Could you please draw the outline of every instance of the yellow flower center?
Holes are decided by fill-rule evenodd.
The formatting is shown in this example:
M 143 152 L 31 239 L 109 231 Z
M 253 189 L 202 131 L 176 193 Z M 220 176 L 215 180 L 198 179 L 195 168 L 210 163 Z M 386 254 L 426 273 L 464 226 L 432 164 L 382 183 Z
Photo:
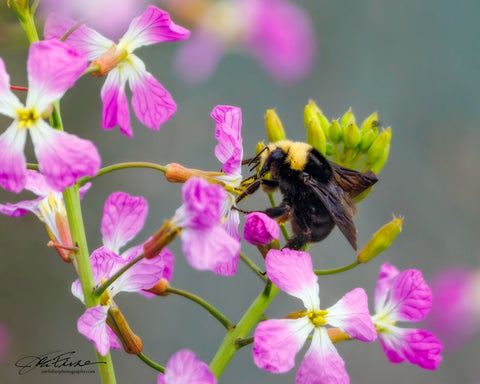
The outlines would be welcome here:
M 24 127 L 29 128 L 38 120 L 39 116 L 37 112 L 33 109 L 18 109 L 17 112 L 19 123 L 19 128 L 23 128 Z
M 308 313 L 307 316 L 312 323 L 316 326 L 321 326 L 327 323 L 327 320 L 325 320 L 324 316 L 326 316 L 329 312 L 325 310 L 314 311 Z

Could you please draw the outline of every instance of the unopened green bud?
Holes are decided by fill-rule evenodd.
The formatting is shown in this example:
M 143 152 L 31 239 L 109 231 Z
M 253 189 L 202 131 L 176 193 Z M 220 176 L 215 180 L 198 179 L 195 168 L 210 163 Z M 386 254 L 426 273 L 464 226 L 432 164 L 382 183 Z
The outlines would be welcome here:
M 370 168 L 375 174 L 379 174 L 386 162 L 388 158 L 390 147 L 390 143 L 389 143 L 383 154 L 375 163 L 370 166 Z
M 325 134 L 325 137 L 328 138 L 329 136 L 329 131 L 330 123 L 326 117 L 316 103 L 312 100 L 310 100 L 309 103 L 315 110 L 317 114 L 320 124 L 320 125 L 323 130 Z
M 343 133 L 343 139 L 344 143 L 347 148 L 355 148 L 360 142 L 361 138 L 361 134 L 359 129 L 355 123 L 351 123 L 344 128 Z
M 326 145 L 326 154 L 327 156 L 331 156 L 333 155 L 335 151 L 334 147 L 331 143 L 327 142 Z
M 389 247 L 401 231 L 403 222 L 401 218 L 394 218 L 393 220 L 385 225 L 376 232 L 362 250 L 358 253 L 357 258 L 359 262 L 366 263 L 368 262 Z
M 307 134 L 307 142 L 324 155 L 326 152 L 326 139 L 324 131 L 321 127 L 319 118 L 315 107 L 311 101 L 305 108 L 304 113 L 304 123 L 306 128 Z
M 367 163 L 373 164 L 379 160 L 382 156 L 389 145 L 391 140 L 391 127 L 383 130 L 373 142 L 368 150 L 367 155 Z
M 372 144 L 378 136 L 378 129 L 374 128 L 367 131 L 362 131 L 361 134 L 361 139 L 359 145 L 360 151 L 364 152 L 369 149 Z
M 266 131 L 269 142 L 275 142 L 286 139 L 286 135 L 281 121 L 279 117 L 274 109 L 268 109 L 266 112 L 265 119 Z
M 349 109 L 342 117 L 340 121 L 340 125 L 341 123 L 342 127 L 345 127 L 351 124 L 355 124 L 356 122 L 356 121 L 355 117 L 351 108 L 349 108 Z
M 343 134 L 343 132 L 342 128 L 339 123 L 338 120 L 332 120 L 331 127 L 330 125 L 329 132 L 329 137 L 331 141 L 335 144 L 338 144 L 342 138 Z
M 267 146 L 262 142 L 258 142 L 255 149 L 255 155 L 257 155 Z
M 361 132 L 365 132 L 373 128 L 378 128 L 379 122 L 378 117 L 378 113 L 376 112 L 374 112 L 365 119 L 362 124 L 360 128 Z

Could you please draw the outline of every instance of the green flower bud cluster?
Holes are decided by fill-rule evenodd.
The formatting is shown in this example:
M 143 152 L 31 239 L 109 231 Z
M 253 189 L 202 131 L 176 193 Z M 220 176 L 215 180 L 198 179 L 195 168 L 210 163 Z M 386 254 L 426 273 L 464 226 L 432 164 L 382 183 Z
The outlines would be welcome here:
M 306 130 L 307 142 L 324 155 L 336 163 L 343 166 L 364 172 L 370 170 L 377 174 L 381 171 L 388 157 L 392 132 L 390 127 L 380 130 L 379 126 L 378 115 L 376 111 L 366 118 L 359 127 L 353 112 L 350 108 L 340 119 L 328 120 L 314 101 L 310 100 L 304 111 L 304 123 Z M 281 121 L 275 110 L 271 109 L 266 112 L 265 120 L 268 142 L 276 142 L 287 138 Z
M 390 127 L 379 131 L 378 116 L 376 112 L 367 117 L 358 128 L 355 115 L 350 108 L 340 119 L 329 121 L 313 100 L 305 106 L 304 121 L 307 133 L 307 142 L 326 156 L 336 163 L 346 167 L 362 171 L 371 170 L 377 175 L 382 169 L 388 157 L 392 132 Z

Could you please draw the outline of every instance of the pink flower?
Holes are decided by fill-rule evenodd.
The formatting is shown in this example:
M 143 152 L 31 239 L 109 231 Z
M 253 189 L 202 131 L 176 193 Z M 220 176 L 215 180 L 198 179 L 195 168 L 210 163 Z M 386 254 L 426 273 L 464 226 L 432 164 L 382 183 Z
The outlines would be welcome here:
M 429 323 L 429 329 L 435 332 L 446 348 L 454 349 L 459 347 L 480 332 L 480 270 L 457 266 L 451 266 L 451 267 L 436 273 L 431 280 L 431 285 L 433 293 L 433 305 L 428 319 Z
M 190 177 L 182 187 L 183 205 L 177 209 L 172 220 L 172 225 L 182 228 L 181 235 L 183 250 L 190 265 L 196 269 L 203 270 L 211 270 L 222 275 L 232 275 L 230 271 L 226 274 L 220 266 L 225 265 L 232 265 L 238 257 L 240 247 L 240 243 L 230 235 L 220 225 L 222 218 L 222 204 L 226 197 L 226 193 L 220 185 L 211 184 L 202 178 Z
M 375 309 L 376 313 L 372 318 L 377 330 L 381 344 L 389 360 L 393 363 L 399 363 L 406 360 L 423 368 L 433 370 L 437 368 L 441 361 L 442 344 L 434 335 L 427 331 L 416 329 L 407 329 L 396 326 L 396 321 L 406 321 L 415 322 L 424 319 L 427 315 L 432 305 L 432 292 L 424 280 L 421 271 L 413 269 L 406 270 L 400 273 L 397 268 L 385 262 L 381 267 L 374 298 Z
M 188 350 L 180 350 L 173 355 L 168 362 L 166 367 L 165 374 L 159 374 L 157 384 L 216 384 L 217 380 L 210 370 L 207 364 L 198 359 L 194 353 Z
M 261 212 L 253 212 L 245 216 L 246 221 L 244 228 L 244 236 L 245 240 L 251 244 L 256 245 L 265 245 L 269 244 L 273 240 L 279 238 L 279 232 L 280 230 L 277 222 L 265 214 Z
M 278 82 L 290 84 L 301 80 L 308 75 L 313 64 L 315 53 L 315 41 L 313 28 L 309 16 L 298 6 L 287 0 L 232 0 L 216 2 L 198 18 L 193 36 L 181 49 L 178 56 L 178 67 L 183 79 L 194 82 L 198 82 L 210 76 L 213 72 L 223 53 L 229 50 L 242 50 L 251 54 Z
M 69 49 L 66 44 L 56 41 L 41 41 L 33 43 L 30 47 L 27 63 L 29 91 L 24 106 L 10 90 L 9 78 L 2 60 L 0 58 L 0 113 L 13 118 L 13 122 L 0 137 L 0 185 L 6 189 L 18 193 L 25 187 L 27 178 L 26 163 L 24 153 L 27 131 L 30 132 L 40 171 L 45 177 L 47 183 L 53 190 L 60 191 L 72 185 L 82 176 L 94 176 L 98 171 L 101 161 L 97 150 L 91 142 L 52 128 L 41 118 L 52 102 L 62 97 L 66 90 L 70 88 L 87 67 L 87 63 L 84 57 Z
M 125 88 L 127 81 L 132 91 L 132 106 L 136 116 L 143 124 L 154 130 L 158 130 L 160 125 L 167 121 L 176 111 L 176 105 L 168 91 L 146 70 L 144 62 L 133 53 L 139 47 L 152 44 L 186 39 L 190 35 L 189 31 L 173 23 L 168 13 L 153 6 L 148 6 L 145 12 L 137 18 L 133 19 L 127 31 L 117 44 L 103 36 L 94 30 L 82 25 L 71 34 L 66 41 L 71 47 L 82 53 L 90 60 L 98 59 L 107 52 L 115 66 L 109 71 L 101 92 L 101 96 L 103 104 L 102 127 L 106 129 L 110 129 L 118 125 L 122 133 L 129 137 L 133 137 Z M 73 20 L 57 18 L 52 14 L 47 18 L 45 26 L 45 36 L 50 39 L 54 38 L 58 39 L 74 24 Z
M 267 253 L 265 261 L 268 278 L 283 291 L 302 300 L 306 311 L 297 312 L 293 318 L 267 320 L 260 323 L 255 330 L 254 339 L 253 356 L 255 364 L 260 368 L 275 373 L 281 373 L 289 371 L 295 364 L 295 356 L 303 346 L 309 335 L 313 331 L 312 343 L 299 368 L 296 379 L 296 384 L 331 383 L 349 383 L 349 378 L 345 369 L 343 360 L 336 350 L 328 335 L 326 324 L 339 328 L 351 337 L 370 343 L 376 339 L 377 335 L 369 314 L 367 297 L 363 289 L 357 288 L 348 293 L 335 304 L 325 310 L 320 310 L 319 288 L 316 275 L 313 270 L 311 257 L 308 253 L 286 249 L 281 251 L 272 249 Z
M 133 259 L 143 252 L 143 244 L 131 248 L 120 254 L 120 249 L 142 229 L 148 209 L 147 202 L 141 197 L 134 197 L 122 192 L 116 192 L 109 196 L 105 204 L 101 227 L 104 245 L 93 252 L 90 258 L 95 283 L 96 287 L 111 277 Z M 152 295 L 144 291 L 153 287 L 162 277 L 170 281 L 173 271 L 173 255 L 165 247 L 158 257 L 150 259 L 142 259 L 124 273 L 111 285 L 107 289 L 102 296 L 107 295 L 108 299 L 102 299 L 104 304 L 89 308 L 85 312 L 79 319 L 77 324 L 79 332 L 83 334 L 94 343 L 99 353 L 105 355 L 110 347 L 121 348 L 115 335 L 106 322 L 108 312 L 113 303 L 113 297 L 120 292 L 136 292 L 148 297 Z M 83 302 L 84 299 L 82 288 L 78 278 L 72 285 L 72 293 Z

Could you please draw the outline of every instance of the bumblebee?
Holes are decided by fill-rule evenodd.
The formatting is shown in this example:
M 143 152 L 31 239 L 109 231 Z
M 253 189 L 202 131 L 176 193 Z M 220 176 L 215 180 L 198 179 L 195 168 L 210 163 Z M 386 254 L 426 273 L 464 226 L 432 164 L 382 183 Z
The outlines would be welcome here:
M 261 186 L 267 192 L 272 192 L 279 189 L 283 196 L 282 202 L 276 207 L 269 208 L 263 211 L 270 217 L 276 219 L 280 222 L 290 221 L 294 236 L 288 240 L 286 247 L 297 250 L 311 242 L 318 242 L 326 238 L 336 224 L 353 248 L 357 251 L 356 230 L 352 217 L 356 214 L 356 208 L 353 199 L 379 181 L 372 171 L 361 172 L 341 166 L 325 158 L 322 154 L 307 143 L 284 140 L 264 146 L 262 151 L 248 163 L 260 168 L 256 175 L 244 180 L 244 185 L 248 185 L 243 193 L 237 199 L 237 203 L 247 195 L 254 193 Z M 264 177 L 270 172 L 270 178 Z

